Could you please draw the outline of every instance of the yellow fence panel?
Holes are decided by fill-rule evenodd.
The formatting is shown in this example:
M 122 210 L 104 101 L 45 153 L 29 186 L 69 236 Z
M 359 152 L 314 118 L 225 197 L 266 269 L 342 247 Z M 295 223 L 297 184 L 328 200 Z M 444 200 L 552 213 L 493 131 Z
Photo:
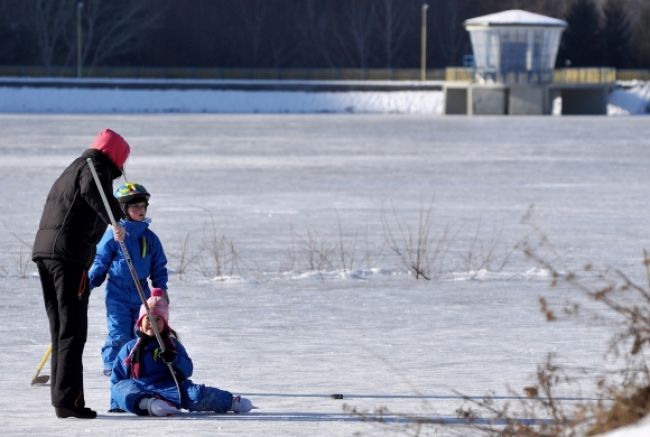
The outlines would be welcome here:
M 377 80 L 420 81 L 420 70 L 416 68 L 410 69 L 364 69 L 306 68 L 302 69 L 266 68 L 193 68 L 176 67 L 172 68 L 156 67 L 87 67 L 82 69 L 82 76 L 86 78 L 132 78 L 155 79 L 190 79 L 273 80 Z M 553 81 L 561 83 L 573 83 L 596 84 L 635 80 L 650 81 L 650 70 L 634 69 L 625 70 L 610 68 L 563 68 L 553 71 Z M 0 77 L 76 77 L 76 68 L 71 66 L 64 67 L 60 66 L 47 67 L 31 66 L 0 66 Z M 427 69 L 425 79 L 469 82 L 473 80 L 473 70 L 462 67 L 448 67 L 444 69 Z

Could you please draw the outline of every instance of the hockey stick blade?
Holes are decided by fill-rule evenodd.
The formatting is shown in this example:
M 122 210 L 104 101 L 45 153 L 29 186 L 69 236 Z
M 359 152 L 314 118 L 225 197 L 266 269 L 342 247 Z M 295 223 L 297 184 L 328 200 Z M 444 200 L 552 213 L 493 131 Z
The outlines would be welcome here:
M 49 375 L 40 375 L 34 377 L 31 382 L 31 385 L 41 385 L 45 384 L 49 381 L 50 377 Z

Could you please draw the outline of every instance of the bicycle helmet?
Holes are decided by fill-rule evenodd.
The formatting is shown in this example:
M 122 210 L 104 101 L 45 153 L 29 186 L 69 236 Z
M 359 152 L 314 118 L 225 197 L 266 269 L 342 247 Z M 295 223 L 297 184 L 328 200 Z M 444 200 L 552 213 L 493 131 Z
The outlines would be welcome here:
M 148 201 L 150 197 L 149 193 L 143 185 L 136 183 L 128 182 L 121 185 L 115 190 L 114 195 L 116 197 L 125 213 L 128 205 L 133 203 L 144 202 L 148 205 Z

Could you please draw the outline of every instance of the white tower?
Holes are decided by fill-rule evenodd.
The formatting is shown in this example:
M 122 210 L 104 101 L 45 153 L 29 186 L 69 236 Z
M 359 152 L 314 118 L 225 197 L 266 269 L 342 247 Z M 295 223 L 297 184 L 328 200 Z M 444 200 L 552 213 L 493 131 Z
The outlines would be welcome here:
M 567 25 L 565 21 L 521 10 L 509 10 L 466 20 L 463 24 L 470 35 L 474 56 L 475 80 L 480 83 L 495 83 L 514 84 L 535 83 L 542 84 L 552 82 L 553 72 L 559 45 L 561 34 Z

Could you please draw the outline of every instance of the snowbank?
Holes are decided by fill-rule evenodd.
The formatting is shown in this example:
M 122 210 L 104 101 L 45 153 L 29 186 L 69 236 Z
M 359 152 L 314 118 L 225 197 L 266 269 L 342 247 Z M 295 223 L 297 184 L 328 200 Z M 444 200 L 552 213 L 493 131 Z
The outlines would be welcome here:
M 53 79 L 51 87 L 35 86 L 27 80 L 20 80 L 18 85 L 0 86 L 0 113 L 400 113 L 440 115 L 444 113 L 444 91 L 429 89 L 409 89 L 313 91 L 279 89 L 253 90 L 200 88 L 204 83 L 195 82 L 196 88 L 176 89 L 165 86 L 165 81 L 148 81 L 145 88 L 123 88 L 123 81 L 116 80 L 114 87 L 104 85 L 95 87 L 63 87 Z M 628 115 L 647 114 L 650 109 L 650 82 L 623 83 L 609 95 L 608 115 Z M 193 81 L 183 81 L 185 87 Z M 554 107 L 560 107 L 556 100 Z M 556 115 L 560 110 L 554 109 Z
M 443 110 L 443 93 L 437 89 L 419 89 L 414 86 L 379 85 L 374 89 L 364 90 L 362 86 L 352 87 L 356 90 L 343 89 L 332 91 L 336 87 L 320 86 L 324 91 L 302 90 L 308 86 L 294 86 L 295 90 L 288 89 L 286 85 L 278 86 L 278 82 L 258 81 L 262 85 L 261 89 L 256 89 L 255 83 L 250 81 L 239 81 L 240 89 L 232 89 L 232 81 L 223 81 L 224 87 L 210 83 L 215 89 L 204 88 L 205 83 L 186 81 L 136 81 L 136 87 L 124 87 L 124 81 L 104 81 L 102 86 L 86 86 L 92 81 L 83 81 L 83 88 L 52 82 L 52 86 L 36 86 L 29 81 L 21 80 L 18 85 L 0 86 L 0 112 L 7 113 L 213 113 L 402 113 L 441 114 Z M 137 88 L 138 82 L 143 88 Z
M 633 82 L 631 83 L 622 83 L 620 88 L 616 89 L 610 94 L 608 106 L 608 115 L 633 115 L 646 114 L 650 113 L 650 83 L 640 82 Z

